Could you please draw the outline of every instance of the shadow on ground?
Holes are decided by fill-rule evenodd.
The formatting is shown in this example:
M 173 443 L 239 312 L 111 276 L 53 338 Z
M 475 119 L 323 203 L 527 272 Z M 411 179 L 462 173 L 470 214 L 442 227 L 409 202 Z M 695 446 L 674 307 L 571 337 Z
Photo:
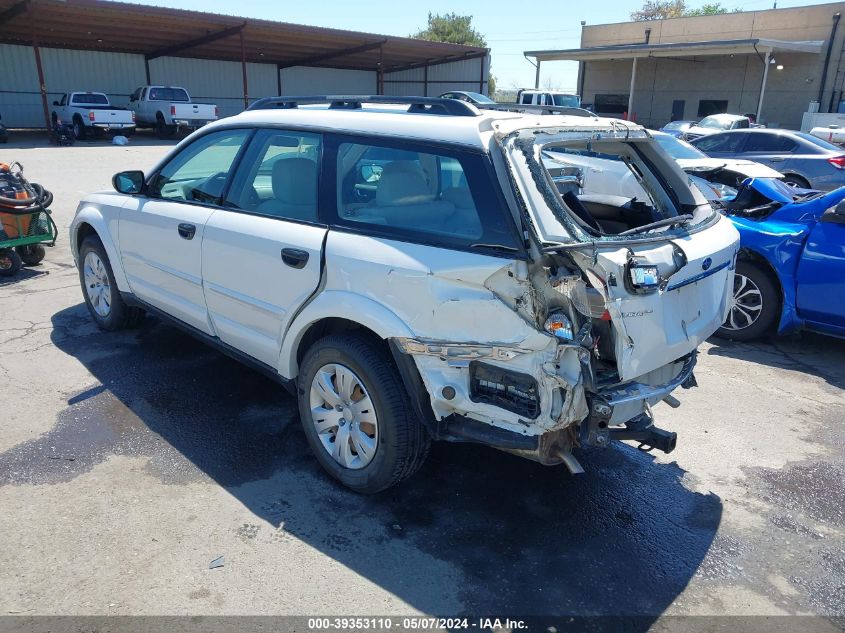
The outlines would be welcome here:
M 491 449 L 468 445 L 435 444 L 429 461 L 413 479 L 379 496 L 364 497 L 345 491 L 322 474 L 310 453 L 299 425 L 294 401 L 278 385 L 151 318 L 138 331 L 110 334 L 96 332 L 82 304 L 53 315 L 55 346 L 80 360 L 102 384 L 72 396 L 52 432 L 0 455 L 0 484 L 69 481 L 115 453 L 148 456 L 148 471 L 169 485 L 208 478 L 227 489 L 262 522 L 272 525 L 281 539 L 298 538 L 425 613 L 442 613 L 445 607 L 470 614 L 544 615 L 573 614 L 643 615 L 633 629 L 647 629 L 653 617 L 665 611 L 696 573 L 712 543 L 721 519 L 722 505 L 717 495 L 693 493 L 682 484 L 683 471 L 674 464 L 656 464 L 648 454 L 623 445 L 579 455 L 588 473 L 573 479 L 561 468 L 550 469 Z
M 738 343 L 715 337 L 708 340 L 713 346 L 708 350 L 708 354 L 739 359 L 746 362 L 801 372 L 821 378 L 833 386 L 845 389 L 845 340 L 808 332 L 799 334 L 785 337 L 773 337 L 749 343 Z

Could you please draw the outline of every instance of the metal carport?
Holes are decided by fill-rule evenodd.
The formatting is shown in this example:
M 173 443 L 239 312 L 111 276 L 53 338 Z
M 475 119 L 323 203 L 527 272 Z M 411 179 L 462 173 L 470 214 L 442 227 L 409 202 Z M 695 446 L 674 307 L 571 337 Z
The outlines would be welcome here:
M 480 71 L 471 76 L 452 79 L 455 83 L 472 83 L 474 89 L 484 92 L 487 79 L 484 71 L 489 50 L 482 48 L 247 18 L 100 0 L 0 0 L 0 44 L 32 46 L 46 127 L 49 123 L 48 91 L 41 60 L 41 48 L 142 55 L 147 82 L 151 84 L 150 61 L 165 57 L 240 62 L 241 68 L 244 107 L 250 102 L 247 63 L 276 65 L 277 93 L 282 94 L 282 69 L 302 66 L 306 67 L 372 71 L 376 73 L 378 94 L 385 91 L 385 75 L 423 68 L 422 92 L 428 92 L 428 68 L 468 60 L 480 60 Z M 0 59 L 0 93 L 4 91 L 2 63 Z

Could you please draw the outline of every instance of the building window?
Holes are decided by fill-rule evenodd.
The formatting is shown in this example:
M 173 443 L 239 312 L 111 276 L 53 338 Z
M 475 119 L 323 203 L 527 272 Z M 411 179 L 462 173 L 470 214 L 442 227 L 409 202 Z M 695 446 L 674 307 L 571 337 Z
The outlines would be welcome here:
M 700 100 L 699 102 L 697 116 L 701 118 L 714 114 L 725 113 L 728 111 L 728 100 Z
M 615 114 L 620 115 L 628 111 L 629 94 L 596 94 L 594 100 L 594 111 L 599 114 Z

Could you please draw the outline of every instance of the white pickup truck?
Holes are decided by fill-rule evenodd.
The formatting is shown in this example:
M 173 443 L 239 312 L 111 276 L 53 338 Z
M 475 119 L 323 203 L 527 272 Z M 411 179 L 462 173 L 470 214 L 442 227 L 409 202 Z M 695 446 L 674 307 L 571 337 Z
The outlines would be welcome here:
M 72 92 L 63 94 L 61 99 L 53 102 L 52 121 L 72 124 L 76 139 L 83 139 L 89 134 L 100 130 L 119 131 L 124 134 L 131 134 L 135 128 L 135 116 L 133 112 L 124 108 L 112 106 L 106 94 L 97 92 Z
M 144 86 L 137 88 L 130 98 L 129 109 L 134 112 L 138 126 L 155 128 L 161 138 L 171 137 L 181 128 L 196 129 L 218 118 L 219 112 L 217 105 L 193 103 L 186 89 L 180 87 L 158 86 Z

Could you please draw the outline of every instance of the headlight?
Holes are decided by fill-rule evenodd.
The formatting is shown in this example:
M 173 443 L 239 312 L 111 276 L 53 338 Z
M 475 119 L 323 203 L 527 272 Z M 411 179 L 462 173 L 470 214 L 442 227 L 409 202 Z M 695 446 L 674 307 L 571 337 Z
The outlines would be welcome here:
M 550 314 L 544 324 L 544 329 L 548 332 L 561 340 L 570 341 L 574 340 L 574 335 L 573 326 L 570 319 L 561 311 L 557 311 Z

